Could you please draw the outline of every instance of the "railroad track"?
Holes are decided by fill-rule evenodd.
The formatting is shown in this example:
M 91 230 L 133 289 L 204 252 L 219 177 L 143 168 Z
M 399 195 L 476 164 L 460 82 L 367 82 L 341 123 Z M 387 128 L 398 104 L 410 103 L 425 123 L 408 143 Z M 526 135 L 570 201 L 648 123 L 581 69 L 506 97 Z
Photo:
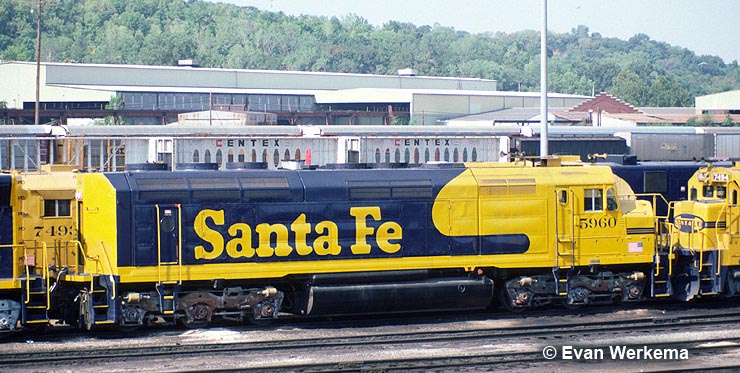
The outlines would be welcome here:
M 181 361 L 192 360 L 201 365 L 192 370 L 243 371 L 248 370 L 263 371 L 279 369 L 295 371 L 411 370 L 452 370 L 456 367 L 488 367 L 496 370 L 519 364 L 531 365 L 543 361 L 543 346 L 558 346 L 568 343 L 576 345 L 604 345 L 608 343 L 635 344 L 635 340 L 644 340 L 639 346 L 685 346 L 694 355 L 720 352 L 739 348 L 735 343 L 740 342 L 740 329 L 730 331 L 729 326 L 740 325 L 740 310 L 736 309 L 730 312 L 721 310 L 695 312 L 686 314 L 630 318 L 608 323 L 596 321 L 502 327 L 483 327 L 452 330 L 381 332 L 364 331 L 358 335 L 337 337 L 295 338 L 224 343 L 168 343 L 135 347 L 117 345 L 106 348 L 83 349 L 73 348 L 0 353 L 0 367 L 3 371 L 52 370 L 73 367 L 78 370 L 105 368 L 109 366 L 157 366 L 155 362 L 171 360 Z M 710 337 L 656 342 L 649 340 L 650 336 L 682 333 L 688 330 L 697 333 L 714 332 Z M 259 356 L 261 361 L 247 358 L 221 366 L 208 364 L 209 361 L 224 361 L 235 356 L 248 357 Z M 184 364 L 163 370 L 188 370 Z M 404 351 L 400 356 L 394 356 L 387 351 Z M 315 358 L 329 357 L 328 362 Z M 264 330 L 266 336 L 271 330 Z

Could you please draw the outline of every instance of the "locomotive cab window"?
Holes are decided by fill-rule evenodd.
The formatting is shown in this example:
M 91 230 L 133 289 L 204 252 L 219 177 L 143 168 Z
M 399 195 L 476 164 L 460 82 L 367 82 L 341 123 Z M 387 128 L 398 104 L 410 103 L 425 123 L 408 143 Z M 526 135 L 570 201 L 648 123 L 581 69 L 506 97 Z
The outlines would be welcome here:
M 738 203 L 738 192 L 737 190 L 733 190 L 732 193 L 732 205 L 737 205 Z
M 610 211 L 616 211 L 618 208 L 617 198 L 613 189 L 607 189 L 607 210 Z
M 559 193 L 560 197 L 559 198 L 560 204 L 565 205 L 568 203 L 567 192 L 566 190 L 561 190 Z
M 726 193 L 726 187 L 724 186 L 717 186 L 716 190 L 716 194 L 717 198 L 721 198 L 722 199 L 726 198 L 727 194 Z
M 69 216 L 72 214 L 70 212 L 71 200 L 44 200 L 44 217 L 54 217 Z
M 690 196 L 689 199 L 690 200 L 694 201 L 698 199 L 698 192 L 696 188 L 691 188 L 690 192 Z
M 603 195 L 601 189 L 584 189 L 584 211 L 588 212 L 589 211 L 601 211 L 603 204 Z
M 702 196 L 705 198 L 709 198 L 713 197 L 714 191 L 714 187 L 710 185 L 705 185 L 702 190 Z

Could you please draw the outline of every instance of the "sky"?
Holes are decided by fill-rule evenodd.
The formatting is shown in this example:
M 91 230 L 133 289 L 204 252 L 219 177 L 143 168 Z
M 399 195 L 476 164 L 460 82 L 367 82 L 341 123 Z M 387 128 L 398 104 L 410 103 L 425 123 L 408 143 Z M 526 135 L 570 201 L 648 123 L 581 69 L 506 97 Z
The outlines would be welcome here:
M 614 37 L 625 40 L 639 33 L 648 35 L 650 39 L 689 49 L 700 55 L 720 56 L 727 64 L 740 59 L 740 0 L 548 0 L 548 31 L 558 33 L 565 33 L 581 24 L 587 26 L 592 33 L 597 32 L 604 37 Z M 212 0 L 216 2 L 224 2 L 292 15 L 335 16 L 339 18 L 352 14 L 362 17 L 375 26 L 381 26 L 389 20 L 411 23 L 418 26 L 437 24 L 472 33 L 499 32 L 511 33 L 524 30 L 540 30 L 542 23 L 542 0 L 325 0 L 321 1 L 297 0 Z

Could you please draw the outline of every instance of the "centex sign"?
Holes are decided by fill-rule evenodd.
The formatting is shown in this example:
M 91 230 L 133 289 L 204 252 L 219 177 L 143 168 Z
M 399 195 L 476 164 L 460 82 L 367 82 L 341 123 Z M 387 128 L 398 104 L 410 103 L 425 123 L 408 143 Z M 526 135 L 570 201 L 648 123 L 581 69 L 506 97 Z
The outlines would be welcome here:
M 194 253 L 196 259 L 214 260 L 225 253 L 232 258 L 271 257 L 285 257 L 295 254 L 302 256 L 314 255 L 340 255 L 343 249 L 339 242 L 339 226 L 334 222 L 326 220 L 313 224 L 306 220 L 306 215 L 302 213 L 289 225 L 262 223 L 254 227 L 242 222 L 231 223 L 227 228 L 228 235 L 224 235 L 214 228 L 226 226 L 224 210 L 214 210 L 206 209 L 200 211 L 194 219 L 195 234 L 209 245 L 196 245 Z M 394 221 L 383 222 L 376 229 L 367 225 L 369 220 L 382 221 L 381 208 L 376 206 L 350 207 L 349 215 L 355 218 L 355 242 L 349 247 L 353 255 L 366 255 L 371 253 L 372 246 L 368 244 L 368 237 L 374 238 L 378 249 L 384 253 L 391 254 L 398 252 L 402 246 L 398 243 L 402 238 L 402 226 Z M 257 242 L 252 242 L 252 228 L 256 232 Z

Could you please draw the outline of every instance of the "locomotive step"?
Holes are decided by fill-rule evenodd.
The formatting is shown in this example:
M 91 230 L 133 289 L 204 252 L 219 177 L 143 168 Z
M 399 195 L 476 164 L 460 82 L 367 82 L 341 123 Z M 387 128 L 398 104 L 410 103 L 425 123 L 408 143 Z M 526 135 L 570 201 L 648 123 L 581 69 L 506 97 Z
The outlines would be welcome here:
M 27 320 L 26 319 L 25 324 L 37 324 L 48 323 L 49 320 L 45 318 L 41 319 L 33 320 Z

